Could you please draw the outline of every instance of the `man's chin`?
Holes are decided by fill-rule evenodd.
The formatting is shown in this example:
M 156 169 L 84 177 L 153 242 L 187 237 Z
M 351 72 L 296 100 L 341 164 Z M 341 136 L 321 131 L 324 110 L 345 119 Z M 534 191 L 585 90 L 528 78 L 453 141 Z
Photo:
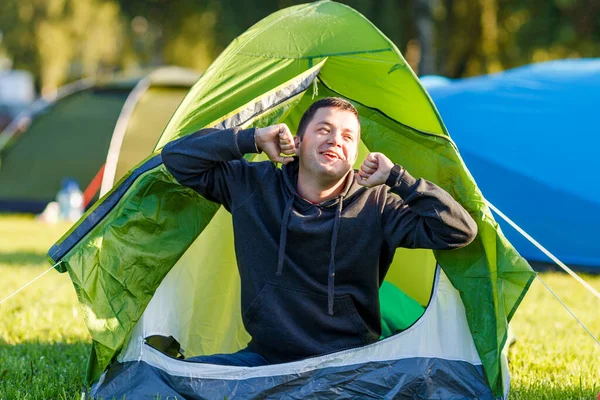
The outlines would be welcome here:
M 343 178 L 353 167 L 349 166 L 342 162 L 326 163 L 315 162 L 311 163 L 304 163 L 303 165 L 302 159 L 300 159 L 301 169 L 303 168 L 313 176 L 320 176 L 330 181 L 334 181 Z
M 319 172 L 324 176 L 325 176 L 331 179 L 341 179 L 346 176 L 346 174 L 352 169 L 345 167 L 341 168 L 338 166 L 326 165 L 322 165 Z

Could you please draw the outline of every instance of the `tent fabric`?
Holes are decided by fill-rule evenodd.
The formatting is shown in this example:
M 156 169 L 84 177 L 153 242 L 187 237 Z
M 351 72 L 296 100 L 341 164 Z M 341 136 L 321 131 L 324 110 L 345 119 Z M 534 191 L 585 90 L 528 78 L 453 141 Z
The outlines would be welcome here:
M 600 223 L 600 187 L 591 183 L 596 181 L 597 158 L 596 150 L 600 145 L 600 137 L 597 133 L 596 105 L 600 99 L 600 59 L 574 59 L 553 61 L 529 65 L 490 75 L 454 80 L 436 77 L 423 77 L 422 82 L 427 88 L 485 197 L 561 260 L 572 265 L 586 266 L 593 270 L 600 268 L 600 248 L 596 242 L 596 228 Z M 500 222 L 504 233 L 527 260 L 545 262 L 552 261 L 506 223 Z M 575 137 L 585 138 L 584 146 Z
M 381 322 L 382 328 L 382 338 L 388 337 L 400 330 L 405 330 L 421 317 L 425 310 L 419 303 L 394 285 L 389 282 L 383 282 L 380 289 L 379 293 L 381 313 L 382 318 Z
M 332 95 L 346 98 L 358 108 L 361 122 L 360 160 L 369 151 L 381 151 L 419 177 L 433 181 L 451 193 L 472 215 L 480 228 L 477 239 L 463 250 L 439 251 L 399 249 L 386 279 L 424 307 L 432 300 L 436 261 L 461 299 L 468 328 L 453 339 L 471 341 L 477 360 L 470 359 L 471 364 L 482 363 L 487 385 L 495 397 L 506 396 L 508 380 L 502 354 L 509 322 L 535 274 L 501 234 L 477 187 L 447 133 L 434 105 L 394 45 L 360 14 L 345 5 L 324 1 L 281 10 L 263 19 L 234 41 L 198 80 L 171 119 L 151 156 L 121 180 L 74 228 L 56 243 L 49 253 L 51 262 L 61 261 L 60 268 L 71 275 L 94 343 L 87 380 L 96 381 L 112 362 L 134 362 L 150 352 L 140 350 L 143 338 L 155 334 L 175 337 L 183 346 L 186 356 L 233 352 L 247 345 L 249 337 L 242 324 L 239 300 L 239 282 L 232 242 L 231 220 L 226 211 L 176 182 L 160 162 L 160 148 L 170 141 L 205 127 L 264 126 L 285 121 L 294 132 L 302 114 L 314 100 Z M 415 332 L 422 317 L 404 332 L 377 343 L 385 343 Z M 375 360 L 362 348 L 349 351 L 348 355 L 363 354 L 360 363 Z M 384 351 L 387 357 L 402 357 L 402 347 Z M 441 341 L 443 333 L 432 328 L 431 345 Z M 449 351 L 454 345 L 446 345 L 439 352 Z M 159 320 L 169 321 L 167 326 L 160 325 Z M 436 319 L 444 320 L 443 312 Z
M 469 398 L 483 400 L 490 400 L 494 398 L 484 378 L 482 368 L 465 362 L 434 359 L 415 358 L 388 362 L 372 362 L 360 365 L 332 368 L 327 368 L 291 376 L 280 376 L 232 380 L 191 378 L 184 376 L 172 375 L 142 361 L 130 362 L 117 365 L 110 373 L 106 385 L 94 393 L 100 396 L 124 396 L 128 398 L 146 397 L 151 398 L 159 393 L 164 396 L 176 398 L 183 396 L 187 399 L 214 399 L 219 398 L 252 399 L 272 396 L 274 387 L 278 388 L 277 396 L 294 399 L 315 398 L 348 399 L 414 398 L 441 399 Z M 395 386 L 390 388 L 388 382 L 393 382 Z
M 196 72 L 183 68 L 171 66 L 159 68 L 150 73 L 134 87 L 124 105 L 114 130 L 107 156 L 105 173 L 103 174 L 101 195 L 107 193 L 124 175 L 152 152 L 165 126 L 191 86 L 196 82 L 199 76 Z
M 74 178 L 83 188 L 91 181 L 104 162 L 114 124 L 129 92 L 121 90 L 105 90 L 91 87 L 77 91 L 59 99 L 31 117 L 31 125 L 1 154 L 0 175 L 0 200 L 3 211 L 14 211 L 40 213 L 49 201 L 54 200 L 64 178 Z
M 184 97 L 189 88 L 179 88 L 149 87 L 136 105 L 129 121 L 126 132 L 121 145 L 113 181 L 117 181 L 121 178 L 138 163 L 151 154 L 163 128 Z M 147 128 L 151 126 L 161 127 L 153 130 Z M 103 183 L 107 178 L 105 174 Z
M 141 335 L 131 335 L 138 337 L 122 355 L 118 366 L 107 371 L 93 389 L 91 395 L 108 398 L 141 397 L 146 394 L 176 395 L 192 398 L 260 398 L 267 394 L 297 398 L 309 397 L 336 398 L 412 398 L 416 395 L 426 398 L 455 398 L 494 399 L 493 395 L 483 373 L 481 363 L 468 328 L 464 309 L 458 293 L 452 286 L 443 272 L 438 269 L 432 302 L 413 328 L 371 345 L 290 363 L 248 368 L 205 364 L 171 358 L 148 346 Z M 160 318 L 146 320 L 144 331 L 166 331 L 170 322 Z M 153 299 L 147 310 L 157 313 L 162 303 Z
M 45 109 L 52 103 L 73 93 L 93 87 L 93 80 L 89 79 L 82 79 L 77 81 L 64 85 L 51 95 L 42 97 L 36 100 L 18 115 L 11 122 L 0 134 L 0 152 L 5 151 L 23 132 L 27 128 L 31 122 L 31 118 Z
M 144 76 L 133 78 L 122 78 L 104 83 L 96 83 L 86 80 L 61 89 L 57 97 L 51 101 L 42 98 L 24 115 L 5 131 L 0 136 L 6 144 L 0 151 L 0 211 L 41 212 L 48 202 L 54 200 L 64 178 L 76 179 L 82 190 L 87 187 L 105 163 L 109 149 L 115 142 L 115 136 L 120 138 L 118 149 L 123 154 L 114 165 L 109 163 L 104 175 L 112 171 L 111 181 L 120 179 L 124 174 L 151 153 L 166 124 L 198 75 L 192 71 L 173 67 L 164 67 Z M 137 94 L 136 101 L 129 101 L 133 92 Z M 129 111 L 126 118 L 122 118 L 125 107 Z M 142 85 L 144 90 L 135 90 Z

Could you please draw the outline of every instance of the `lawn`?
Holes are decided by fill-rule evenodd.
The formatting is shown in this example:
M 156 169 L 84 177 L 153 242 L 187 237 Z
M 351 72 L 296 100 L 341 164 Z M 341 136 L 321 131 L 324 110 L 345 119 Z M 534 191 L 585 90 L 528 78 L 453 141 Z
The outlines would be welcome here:
M 0 306 L 0 399 L 79 399 L 89 351 L 90 339 L 83 322 L 75 294 L 68 275 L 51 271 L 26 289 Z M 535 281 L 512 322 L 517 341 L 510 351 L 512 379 L 511 399 L 596 399 L 600 389 L 600 347 L 552 296 L 539 281 Z M 45 260 L 46 249 L 68 229 L 68 225 L 46 225 L 27 217 L 0 216 L 0 301 L 27 282 L 50 267 Z M 596 336 L 600 336 L 600 301 L 569 276 L 555 273 L 545 273 L 540 276 L 563 300 Z M 584 276 L 591 285 L 600 290 L 600 276 Z

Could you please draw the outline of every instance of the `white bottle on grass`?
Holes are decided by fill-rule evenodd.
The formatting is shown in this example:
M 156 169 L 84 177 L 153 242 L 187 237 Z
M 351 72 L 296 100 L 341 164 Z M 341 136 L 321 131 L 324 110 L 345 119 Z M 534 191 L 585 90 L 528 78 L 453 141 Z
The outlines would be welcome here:
M 83 214 L 84 209 L 83 204 L 83 195 L 76 181 L 72 179 L 64 179 L 60 190 L 57 195 L 57 201 L 59 205 L 60 215 L 60 219 L 66 221 L 75 222 L 80 219 Z

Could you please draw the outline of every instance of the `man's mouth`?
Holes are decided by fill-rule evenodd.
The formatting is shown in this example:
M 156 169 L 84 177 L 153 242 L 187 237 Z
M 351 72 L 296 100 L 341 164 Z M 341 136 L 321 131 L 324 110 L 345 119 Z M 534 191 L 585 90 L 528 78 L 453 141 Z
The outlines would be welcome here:
M 333 161 L 338 160 L 343 160 L 344 158 L 342 156 L 335 152 L 331 151 L 324 151 L 326 152 L 321 152 L 322 155 L 328 159 Z

